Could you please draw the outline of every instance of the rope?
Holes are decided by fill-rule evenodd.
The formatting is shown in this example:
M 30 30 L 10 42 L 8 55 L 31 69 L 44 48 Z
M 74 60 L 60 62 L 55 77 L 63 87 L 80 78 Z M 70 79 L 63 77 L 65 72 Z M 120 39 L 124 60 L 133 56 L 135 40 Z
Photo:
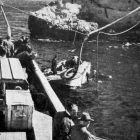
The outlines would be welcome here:
M 5 4 L 0 4 L 0 5 L 14 9 L 19 11 L 27 15 L 32 15 L 32 13 L 30 12 L 25 11 L 20 9 L 13 6 L 11 6 L 7 4 L 3 3 Z
M 124 16 L 120 18 L 109 24 L 107 24 L 107 25 L 96 30 L 92 31 L 88 34 L 83 33 L 76 30 L 71 29 L 71 31 L 78 33 L 82 35 L 88 36 L 88 37 L 92 34 L 100 31 L 106 28 L 107 28 L 112 25 L 118 22 L 123 19 L 132 14 L 140 9 L 140 7 L 139 7 L 134 10 L 130 12 Z M 30 12 L 25 11 L 10 5 L 3 3 L 5 4 L 1 3 L 0 5 L 2 6 L 9 7 L 13 9 L 17 10 L 28 15 L 31 15 L 36 17 L 39 18 Z M 115 34 L 111 34 L 103 32 L 101 33 L 111 35 L 117 35 L 122 33 Z M 39 19 L 46 20 L 41 18 Z M 50 5 L 48 4 L 47 4 L 48 6 Z M 124 31 L 127 32 L 127 31 L 128 30 Z M 134 28 L 133 26 L 132 28 Z
M 140 9 L 140 7 L 139 7 L 134 10 L 130 12 L 124 16 L 116 20 L 109 24 L 107 24 L 107 25 L 100 28 L 96 30 L 92 31 L 88 34 L 88 37 L 92 34 L 100 31 L 109 27 L 123 19 L 127 17 Z
M 112 36 L 123 34 L 129 31 L 134 28 L 139 24 L 140 24 L 140 21 L 138 22 L 134 25 L 128 29 L 118 33 L 110 34 L 112 33 L 100 32 L 100 33 Z
M 97 44 L 96 45 L 97 51 L 96 55 L 97 53 L 96 58 L 96 71 L 97 69 L 96 74 L 96 92 L 98 89 L 98 72 L 99 66 L 98 59 L 99 45 L 99 38 L 100 32 L 98 32 L 97 37 L 97 41 L 96 39 Z
M 82 43 L 80 53 L 79 63 L 80 65 L 82 51 L 85 43 L 88 39 L 91 34 L 99 32 L 104 29 L 105 29 L 118 22 L 123 19 L 132 14 L 140 9 L 140 7 L 139 7 L 134 10 L 130 12 L 124 16 L 118 19 L 113 22 L 102 27 L 98 29 L 93 31 L 88 34 L 87 35 L 84 39 Z M 127 32 L 127 30 L 123 32 L 122 33 Z M 110 33 L 105 33 L 104 31 L 104 34 L 108 34 Z M 121 33 L 117 33 L 120 34 L 121 34 Z M 137 24 L 136 23 L 136 25 L 137 25 Z M 133 28 L 134 28 L 134 27 L 133 26 Z M 130 29 L 131 29 L 131 28 L 130 27 Z
M 140 24 L 140 21 L 134 25 L 126 30 L 122 31 L 123 32 L 113 33 L 114 34 L 105 32 L 100 32 L 100 34 L 106 34 L 104 35 L 114 36 L 123 34 L 129 31 L 134 28 L 139 24 Z M 93 41 L 89 41 L 91 42 L 95 41 L 94 39 Z

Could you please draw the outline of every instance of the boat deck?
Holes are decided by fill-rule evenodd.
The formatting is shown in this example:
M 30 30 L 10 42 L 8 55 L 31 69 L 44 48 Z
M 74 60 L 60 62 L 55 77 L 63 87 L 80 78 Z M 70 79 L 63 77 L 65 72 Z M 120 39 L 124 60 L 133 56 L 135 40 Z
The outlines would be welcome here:
M 34 111 L 33 116 L 33 128 L 35 136 L 35 140 L 52 140 L 52 118 L 50 116 L 37 111 Z

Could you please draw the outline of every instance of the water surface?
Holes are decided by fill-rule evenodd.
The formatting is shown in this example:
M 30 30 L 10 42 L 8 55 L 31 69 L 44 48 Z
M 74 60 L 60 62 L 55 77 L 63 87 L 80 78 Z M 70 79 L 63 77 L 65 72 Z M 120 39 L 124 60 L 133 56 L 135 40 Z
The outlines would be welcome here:
M 114 140 L 136 140 L 138 135 L 140 135 L 140 90 L 139 86 L 140 82 L 140 44 L 135 44 L 128 47 L 122 47 L 125 42 L 109 41 L 104 40 L 100 40 L 98 51 L 95 41 L 87 43 L 84 48 L 82 56 L 82 59 L 89 61 L 91 61 L 92 65 L 91 76 L 90 75 L 91 81 L 82 87 L 75 90 L 70 90 L 66 88 L 58 86 L 57 88 L 55 85 L 54 89 L 64 105 L 67 106 L 70 102 L 78 104 L 80 111 L 88 111 L 95 120 L 94 124 L 91 124 L 90 129 L 92 132 L 94 128 L 97 136 Z M 34 49 L 38 54 L 37 62 L 41 68 L 50 67 L 50 61 L 56 53 L 58 56 L 58 61 L 64 59 L 69 58 L 74 55 L 79 55 L 80 48 L 80 44 L 76 42 L 76 46 L 72 46 L 72 42 L 46 42 L 34 40 L 31 40 L 31 44 Z M 14 39 L 18 39 L 21 35 L 25 35 L 29 36 L 28 25 L 28 15 L 9 8 L 4 8 L 9 21 L 12 28 L 12 35 Z M 8 4 L 18 7 L 23 10 L 30 11 L 36 10 L 43 6 L 47 2 L 43 1 L 23 1 L 13 0 L 9 1 L 4 0 Z M 97 83 L 92 79 L 93 73 L 93 68 L 97 68 L 97 53 L 98 55 L 98 70 L 102 73 L 108 75 L 112 75 L 112 80 L 101 81 Z M 0 12 L 0 36 L 6 36 L 6 26 Z M 75 49 L 75 52 L 70 51 Z

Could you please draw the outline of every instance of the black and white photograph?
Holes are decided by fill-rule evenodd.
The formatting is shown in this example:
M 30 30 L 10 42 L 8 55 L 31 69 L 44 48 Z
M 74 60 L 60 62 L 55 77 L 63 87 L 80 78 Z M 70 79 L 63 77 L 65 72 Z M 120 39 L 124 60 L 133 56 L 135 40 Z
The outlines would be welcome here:
M 140 140 L 140 0 L 0 0 L 0 140 Z

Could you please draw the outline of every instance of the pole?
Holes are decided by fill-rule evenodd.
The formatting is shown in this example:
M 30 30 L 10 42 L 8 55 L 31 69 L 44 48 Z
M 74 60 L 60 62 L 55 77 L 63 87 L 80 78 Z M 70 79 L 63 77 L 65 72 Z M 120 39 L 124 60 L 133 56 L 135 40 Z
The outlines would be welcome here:
M 0 5 L 2 13 L 6 23 L 7 27 L 7 34 L 10 38 L 11 36 L 11 29 L 7 18 L 5 13 L 3 9 L 3 4 L 0 0 Z
M 83 40 L 80 51 L 79 61 L 79 65 L 80 65 L 82 54 L 83 48 L 85 43 L 88 39 L 89 36 L 87 36 L 84 38 L 84 42 Z

